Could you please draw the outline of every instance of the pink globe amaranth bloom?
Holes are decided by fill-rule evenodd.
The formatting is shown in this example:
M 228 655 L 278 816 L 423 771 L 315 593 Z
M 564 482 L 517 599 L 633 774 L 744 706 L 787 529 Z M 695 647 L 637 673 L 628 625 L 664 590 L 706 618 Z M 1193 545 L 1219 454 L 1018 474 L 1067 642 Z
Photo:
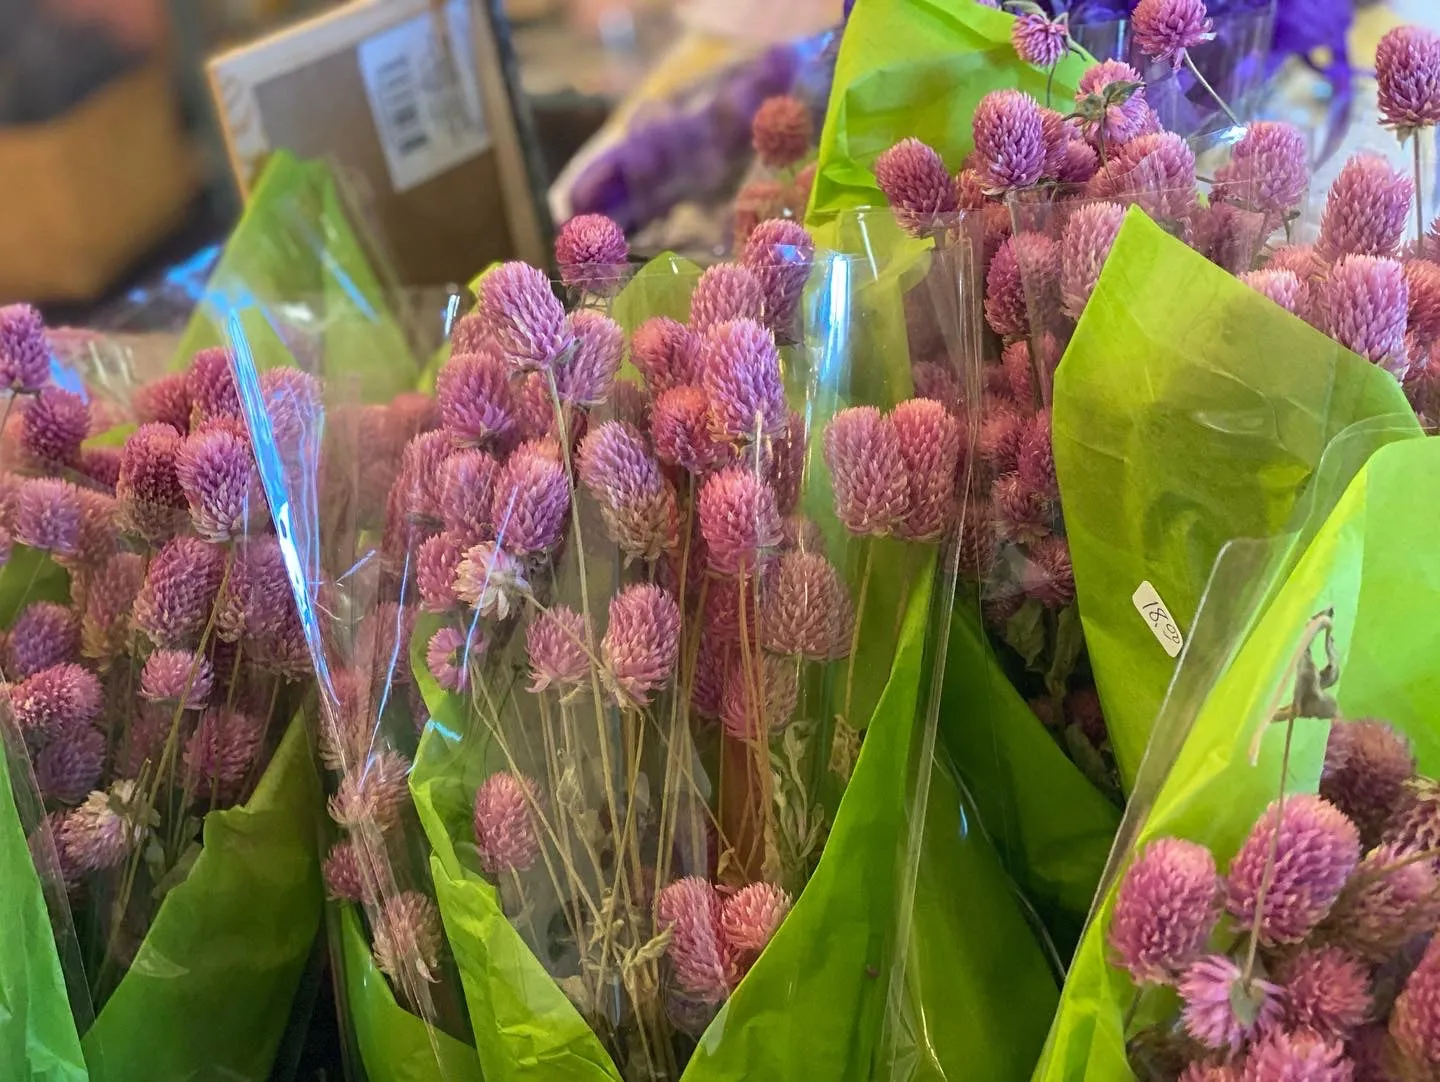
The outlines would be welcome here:
M 708 720 L 717 720 L 720 716 L 724 687 L 725 674 L 732 663 L 730 656 L 732 648 L 721 644 L 707 636 L 703 636 L 697 658 L 691 693 L 691 708 L 701 717 Z
M 386 411 L 389 424 L 397 434 L 398 439 L 407 440 L 421 433 L 439 427 L 441 423 L 437 403 L 432 396 L 420 392 L 412 391 L 399 393 L 390 403 Z M 474 352 L 463 350 L 452 350 L 452 352 Z
M 814 256 L 814 242 L 808 231 L 798 223 L 787 219 L 772 219 L 761 223 L 751 232 L 745 243 L 741 261 L 758 278 L 764 291 L 766 320 L 776 334 L 788 340 L 795 337 L 795 324 L 805 284 L 810 274 Z
M 1316 255 L 1327 264 L 1347 255 L 1390 257 L 1396 254 L 1405 230 L 1414 194 L 1414 185 L 1405 173 L 1394 169 L 1385 159 L 1374 155 L 1358 154 L 1347 161 L 1329 191 L 1315 248 Z
M 554 293 L 544 273 L 522 262 L 512 261 L 496 267 L 481 278 L 479 294 L 479 306 L 489 328 L 491 337 L 499 351 L 510 364 L 523 371 L 551 367 L 571 344 L 566 328 L 564 307 Z
M 530 691 L 538 693 L 552 687 L 565 691 L 580 686 L 589 675 L 589 658 L 585 645 L 587 639 L 584 620 L 580 614 L 563 605 L 555 605 L 534 618 L 527 629 L 526 643 L 531 675 Z
M 91 792 L 80 806 L 67 813 L 61 821 L 55 840 L 64 860 L 80 873 L 117 867 L 143 839 L 148 831 L 140 806 L 142 799 L 138 784 L 130 780 L 117 781 L 108 791 Z
M 1254 977 L 1245 985 L 1241 967 L 1225 955 L 1206 955 L 1191 963 L 1178 983 L 1184 1027 L 1190 1036 L 1209 1049 L 1235 1051 L 1253 1034 L 1265 1031 L 1280 1021 L 1283 1009 L 1282 989 L 1274 984 Z M 1242 1013 L 1237 1008 L 1237 1002 L 1248 1002 L 1250 1009 Z
M 1042 14 L 1019 14 L 1012 29 L 1011 40 L 1020 60 L 1044 68 L 1055 67 L 1068 51 L 1070 40 L 1067 21 L 1063 19 L 1051 19 Z
M 1035 542 L 1028 550 L 1026 563 L 1021 575 L 1021 586 L 1026 596 L 1040 601 L 1047 608 L 1060 609 L 1075 602 L 1076 592 L 1073 568 L 1068 544 L 1063 537 L 1051 536 Z
M 440 915 L 433 901 L 419 891 L 404 891 L 385 900 L 374 929 L 373 943 L 376 965 L 386 975 L 403 986 L 407 980 L 436 981 L 443 939 Z
M 760 222 L 780 216 L 791 209 L 791 199 L 799 203 L 798 193 L 791 187 L 774 180 L 762 178 L 743 184 L 736 194 L 732 230 L 734 247 L 740 248 Z M 808 202 L 808 188 L 805 197 Z
M 1440 335 L 1440 264 L 1422 259 L 1411 259 L 1404 264 L 1404 272 L 1408 288 L 1409 300 L 1408 330 L 1420 345 L 1428 346 Z
M 505 363 L 495 352 L 452 355 L 439 372 L 436 382 L 436 395 L 443 427 L 455 445 L 488 448 L 506 441 L 514 430 L 516 422 L 516 405 Z
M 1325 263 L 1317 256 L 1313 245 L 1297 244 L 1279 245 L 1274 249 L 1265 265 L 1266 270 L 1287 270 L 1293 273 L 1302 283 L 1309 284 L 1310 280 L 1322 274 L 1328 269 Z
M 714 440 L 710 425 L 709 400 L 702 388 L 690 384 L 669 388 L 656 397 L 650 416 L 651 433 L 656 455 L 661 462 L 681 468 L 692 474 L 704 474 L 726 460 L 729 455 L 729 445 Z
M 719 326 L 739 319 L 762 323 L 765 317 L 765 292 L 762 283 L 751 270 L 739 264 L 716 264 L 705 271 L 697 282 L 691 297 L 690 326 L 693 331 L 703 334 Z
M 620 366 L 625 344 L 623 331 L 615 321 L 598 312 L 589 309 L 576 312 L 567 317 L 567 325 L 575 346 L 554 368 L 558 396 L 564 404 L 573 408 L 588 408 L 598 405 L 607 399 Z
M 192 410 L 192 404 L 187 387 L 187 375 L 183 372 L 176 372 L 142 385 L 137 389 L 132 397 L 132 407 L 138 420 L 141 424 L 155 422 L 169 425 L 182 434 L 188 432 Z
M 445 528 L 453 537 L 473 543 L 493 539 L 495 530 L 491 516 L 496 482 L 501 470 L 500 463 L 488 453 L 474 449 L 465 449 L 452 454 L 441 464 L 438 482 L 439 508 Z
M 1380 112 L 1383 123 L 1405 138 L 1417 131 L 1440 123 L 1440 35 L 1429 29 L 1412 25 L 1394 28 L 1382 38 L 1376 53 L 1376 71 Z
M 206 711 L 186 742 L 184 757 L 186 774 L 192 782 L 196 801 L 208 804 L 213 797 L 225 803 L 232 803 L 240 797 L 249 776 L 259 761 L 265 734 L 265 720 L 229 707 L 215 707 Z
M 719 717 L 726 735 L 738 741 L 765 741 L 790 723 L 798 703 L 798 665 L 795 659 L 763 655 L 748 669 L 742 662 L 740 653 L 735 652 L 725 673 L 721 696 Z M 763 695 L 763 701 L 757 704 L 756 691 Z
M 180 536 L 165 544 L 150 562 L 145 581 L 136 599 L 133 614 L 134 625 L 159 646 L 180 646 L 199 638 L 214 605 L 223 579 L 227 557 L 225 550 L 195 537 Z
M 1171 984 L 1199 957 L 1219 917 L 1219 883 L 1214 858 L 1206 847 L 1176 838 L 1162 838 L 1149 843 L 1122 877 L 1112 914 L 1108 942 L 1117 964 L 1128 972 L 1135 984 Z
M 496 537 L 506 550 L 516 555 L 525 556 L 548 551 L 559 543 L 570 511 L 569 479 L 565 467 L 550 457 L 521 449 L 513 453 L 502 468 L 496 480 L 491 513 Z
M 891 414 L 891 422 L 898 439 L 900 454 L 905 466 L 908 484 L 907 508 L 898 529 L 898 535 L 909 540 L 936 541 L 950 526 L 955 509 L 954 481 L 960 455 L 960 426 L 938 401 L 920 398 L 900 402 Z
M 880 536 L 891 534 L 898 529 L 908 509 L 909 493 L 906 466 L 897 431 L 891 419 L 872 407 L 851 407 L 836 414 L 826 426 L 824 438 L 824 458 L 831 475 L 837 518 L 853 533 Z
M 1013 235 L 1013 225 L 1009 208 L 999 201 L 990 201 L 981 213 L 982 231 L 982 252 L 984 265 L 988 266 L 1006 239 Z
M 745 886 L 723 901 L 720 920 L 725 941 L 734 952 L 751 960 L 760 954 L 771 939 L 790 910 L 793 903 L 789 894 L 778 886 L 763 882 L 756 882 Z
M 788 418 L 778 350 L 771 330 L 751 319 L 738 319 L 715 326 L 706 335 L 703 386 L 711 401 L 712 429 L 717 438 L 746 443 L 782 435 L 786 430 Z
M 88 403 L 80 395 L 54 387 L 47 387 L 40 391 L 25 407 L 20 416 L 20 444 L 22 452 L 32 462 L 53 468 L 71 468 L 77 465 L 82 443 L 90 432 L 90 411 Z
M 1016 471 L 1024 485 L 1039 491 L 1046 499 L 1055 500 L 1060 497 L 1053 448 L 1051 412 L 1047 409 L 1042 409 L 1026 422 L 1026 426 L 1020 440 L 1017 454 Z
M 469 688 L 469 668 L 472 645 L 471 641 L 463 631 L 452 627 L 442 627 L 433 634 L 427 644 L 426 655 L 427 667 L 441 689 L 454 693 L 463 692 Z
M 698 499 L 698 514 L 701 532 L 706 543 L 711 570 L 721 575 L 741 575 L 751 572 L 780 545 L 782 538 L 780 519 L 773 490 L 768 483 L 741 467 L 730 467 L 707 479 L 701 488 Z
M 192 406 L 192 423 L 197 423 L 223 416 L 243 418 L 238 388 L 233 375 L 232 358 L 229 350 L 219 347 L 211 347 L 195 353 L 185 374 L 185 387 Z
M 177 471 L 177 460 L 183 441 L 178 431 L 166 424 L 153 422 L 141 425 L 126 441 L 121 453 L 120 471 L 116 486 L 116 496 L 122 526 L 152 545 L 162 544 L 185 524 L 188 504 Z
M 1323 936 L 1368 962 L 1382 963 L 1396 956 L 1406 944 L 1433 928 L 1440 915 L 1440 876 L 1431 862 L 1412 860 L 1418 851 L 1391 844 L 1382 844 L 1365 856 L 1322 927 Z
M 458 599 L 455 590 L 456 574 L 464 552 L 460 540 L 450 532 L 446 531 L 426 539 L 419 547 L 416 557 L 416 582 L 422 606 L 426 612 L 445 612 L 454 607 Z
M 966 507 L 962 512 L 959 530 L 959 572 L 970 583 L 982 583 L 987 580 L 995 565 L 999 547 L 993 517 L 993 509 L 983 502 L 977 501 Z
M 62 732 L 34 757 L 34 766 L 36 782 L 44 799 L 70 805 L 80 804 L 99 783 L 106 757 L 106 739 L 100 731 L 88 725 Z
M 235 643 L 245 636 L 253 643 L 260 643 L 284 633 L 295 611 L 289 577 L 279 540 L 271 534 L 245 538 L 235 549 L 228 581 L 217 612 L 215 629 L 218 639 Z
M 130 615 L 132 604 L 143 584 L 145 571 L 144 559 L 136 553 L 119 553 L 109 558 L 88 583 L 81 621 L 81 651 L 84 656 L 105 663 L 124 652 L 130 632 Z
M 1302 1029 L 1297 1031 L 1273 1030 L 1262 1034 L 1250 1049 L 1242 1066 L 1239 1077 L 1240 1082 L 1352 1082 L 1356 1079 L 1354 1062 L 1347 1057 L 1342 1041 Z
M 803 101 L 790 95 L 778 95 L 765 99 L 756 112 L 751 124 L 752 144 L 762 164 L 770 168 L 785 168 L 800 162 L 809 151 L 812 138 L 812 123 L 809 110 Z
M 14 393 L 36 393 L 48 382 L 50 373 L 49 356 L 50 352 L 43 320 L 36 308 L 25 304 L 14 304 L 0 307 L 0 385 Z
M 1026 433 L 1028 422 L 1026 418 L 1012 403 L 987 396 L 982 405 L 982 419 L 976 450 L 980 460 L 1001 473 L 1017 470 L 1020 447 Z
M 27 546 L 46 551 L 57 557 L 73 557 L 79 553 L 81 536 L 81 509 L 78 489 L 71 482 L 50 478 L 34 478 L 25 481 L 21 486 L 14 519 L 14 539 Z
M 332 846 L 322 863 L 322 874 L 327 896 L 332 899 L 349 902 L 360 902 L 374 893 L 366 887 L 360 860 L 353 841 L 343 840 Z
M 1288 1029 L 1307 1030 L 1334 1041 L 1344 1041 L 1369 1018 L 1372 1007 L 1371 983 L 1369 969 L 1362 961 L 1335 946 L 1307 947 L 1286 962 L 1282 970 L 1284 994 L 1284 1023 Z
M 684 325 L 665 317 L 653 317 L 640 325 L 632 335 L 630 349 L 632 362 L 639 371 L 652 394 L 658 395 L 673 387 L 697 382 L 700 377 L 700 338 Z
M 963 168 L 955 177 L 953 183 L 957 209 L 963 211 L 980 211 L 990 205 L 983 183 L 978 172 L 972 168 Z
M 927 236 L 943 228 L 959 208 L 954 182 L 938 152 L 918 139 L 906 138 L 882 153 L 876 160 L 874 168 L 877 183 L 890 205 L 901 228 L 915 236 Z
M 1037 400 L 1038 390 L 1035 368 L 1032 362 L 1029 342 L 1024 339 L 1017 339 L 1007 344 L 1002 353 L 1001 369 L 1004 377 L 1004 387 L 1016 404 L 1023 408 L 1030 408 Z M 921 392 L 917 379 L 917 395 Z M 924 397 L 936 397 L 927 393 Z
M 1430 1068 L 1440 1064 L 1440 937 L 1431 941 L 1419 963 L 1409 977 L 1393 1008 L 1389 1023 L 1389 1032 L 1401 1051 L 1418 1065 Z
M 1308 153 L 1304 136 L 1293 126 L 1282 122 L 1260 121 L 1251 124 L 1234 149 L 1231 160 L 1217 171 L 1211 199 L 1262 213 L 1273 230 L 1303 202 L 1309 183 Z
M 1268 269 L 1241 274 L 1239 278 L 1253 289 L 1284 309 L 1303 318 L 1309 311 L 1309 291 L 1307 285 L 1298 278 L 1292 270 Z
M 204 426 L 183 440 L 175 460 L 176 474 L 189 506 L 192 525 L 203 539 L 216 543 L 225 543 L 244 533 L 251 515 L 260 516 L 265 503 L 249 442 L 243 432 L 219 423 Z
M 1393 372 L 1403 374 L 1407 357 L 1405 337 L 1409 310 L 1409 291 L 1402 265 L 1394 260 L 1367 256 L 1344 256 L 1333 266 L 1329 275 L 1317 285 L 1315 312 L 1324 331 L 1346 348 Z
M 446 431 L 425 432 L 409 440 L 402 453 L 401 467 L 392 490 L 398 501 L 398 510 L 409 520 L 427 527 L 436 526 L 442 522 L 441 495 L 442 467 L 454 449 Z
M 1031 97 L 1017 90 L 997 90 L 985 96 L 977 106 L 973 119 L 975 150 L 974 164 L 988 192 L 995 193 L 1033 186 L 1043 175 L 1046 149 L 1040 107 Z
M 1028 483 L 1016 472 L 1001 475 L 991 486 L 991 504 L 994 519 L 993 528 L 1001 538 L 1020 544 L 1033 545 L 1052 535 L 1054 523 L 1054 505 L 1039 489 Z
M 510 554 L 492 542 L 483 542 L 466 550 L 458 564 L 452 589 L 457 599 L 469 605 L 484 617 L 506 620 L 530 589 L 522 565 Z
M 642 706 L 649 704 L 652 692 L 668 683 L 673 673 L 678 653 L 680 614 L 674 598 L 668 591 L 652 584 L 638 584 L 628 587 L 610 601 L 608 626 L 601 644 L 601 655 L 606 667 L 606 674 L 613 687 L 628 700 Z
M 79 528 L 75 552 L 67 557 L 56 553 L 55 559 L 74 574 L 83 574 L 102 564 L 116 551 L 119 539 L 118 506 L 113 497 L 91 489 L 80 488 L 76 496 L 79 508 Z
M 581 480 L 598 501 L 610 535 L 629 558 L 656 559 L 663 552 L 674 547 L 678 537 L 679 517 L 674 494 L 639 431 L 627 422 L 612 421 L 603 423 L 586 436 L 579 450 L 579 472 Z
M 1093 177 L 1100 165 L 1100 158 L 1096 150 L 1081 138 L 1067 137 L 1060 146 L 1058 153 L 1052 155 L 1046 170 L 1053 172 L 1054 178 L 1062 184 L 1083 185 Z
M 1399 808 L 1406 794 L 1406 784 L 1415 773 L 1415 758 L 1408 741 L 1388 724 L 1377 720 L 1336 721 L 1332 725 L 1318 792 L 1347 815 L 1359 829 L 1362 840 L 1372 845 L 1378 841 L 1387 822 Z
M 808 437 L 805 420 L 796 410 L 789 412 L 786 433 L 775 439 L 769 447 L 768 464 L 763 472 L 775 495 L 777 510 L 783 517 L 792 514 L 799 502 L 808 454 Z
M 1156 132 L 1140 136 L 1119 149 L 1095 174 L 1087 184 L 1086 195 L 1091 198 L 1137 204 L 1151 217 L 1164 222 L 1183 222 L 1194 212 L 1196 178 L 1193 152 L 1182 138 L 1170 132 Z
M 686 995 L 706 1004 L 718 1004 L 726 998 L 739 980 L 737 962 L 725 939 L 721 924 L 722 902 L 713 884 L 698 877 L 686 877 L 665 885 L 656 898 L 656 917 L 659 928 L 671 930 L 671 938 L 666 950 L 676 982 Z
M 1092 66 L 1081 76 L 1076 97 L 1077 104 L 1084 104 L 1087 98 L 1097 97 L 1102 99 L 1108 88 L 1116 84 L 1138 84 L 1128 98 L 1106 107 L 1103 116 L 1083 121 L 1085 134 L 1098 146 L 1103 143 L 1107 148 L 1117 148 L 1150 131 L 1153 114 L 1147 103 L 1142 75 L 1128 64 L 1118 60 L 1106 60 Z
M 1003 243 L 991 262 L 986 279 L 985 316 L 992 329 L 1001 336 L 1020 336 L 1029 332 L 1029 311 L 1045 312 L 1053 307 L 1058 297 L 1061 272 L 1061 248 L 1053 240 L 1039 233 L 1027 232 L 1014 235 Z
M 113 495 L 119 476 L 121 453 L 119 448 L 110 447 L 82 448 L 79 455 L 78 468 L 83 475 L 104 488 L 109 494 Z
M 1210 40 L 1212 27 L 1204 0 L 1140 0 L 1131 13 L 1131 25 L 1136 45 L 1146 55 L 1158 61 L 1167 62 L 1177 69 L 1181 66 L 1186 51 Z
M 183 704 L 186 710 L 200 710 L 204 708 L 212 690 L 214 675 L 209 661 L 188 651 L 163 649 L 154 651 L 146 661 L 141 674 L 140 697 L 148 701 L 173 705 Z
M 1226 908 L 1242 929 L 1251 927 L 1260 906 L 1259 942 L 1266 946 L 1300 943 L 1327 915 L 1359 861 L 1359 835 L 1354 823 L 1330 802 L 1310 794 L 1297 794 L 1284 800 L 1282 809 L 1273 802 L 1262 816 L 1231 863 L 1226 880 Z M 1276 836 L 1278 822 L 1279 842 L 1275 849 L 1274 872 L 1261 901 L 1261 888 Z
M 1097 284 L 1106 261 L 1124 222 L 1125 208 L 1119 204 L 1108 201 L 1084 204 L 1075 210 L 1065 225 L 1060 248 L 1060 303 L 1065 314 L 1078 321 Z
M 629 251 L 624 232 L 614 220 L 602 214 L 583 214 L 571 218 L 559 229 L 554 248 L 556 261 L 565 285 L 587 292 L 607 296 L 612 295 L 623 285 L 629 257 Z
M 780 556 L 774 580 L 765 592 L 761 604 L 761 636 L 766 649 L 778 654 L 824 661 L 830 657 L 846 611 L 845 588 L 835 567 L 819 552 L 791 551 Z M 848 638 L 849 626 L 842 630 Z
M 1440 783 L 1418 776 L 1407 783 L 1405 794 L 1394 814 L 1387 823 L 1382 835 L 1382 841 L 1415 852 L 1423 851 L 1440 847 Z M 1440 860 L 1435 865 L 1440 872 Z
M 282 462 L 288 466 L 309 465 L 300 458 L 307 440 L 317 438 L 324 416 L 321 385 L 311 374 L 291 366 L 281 366 L 261 372 L 259 385 L 271 436 Z
M 385 749 L 349 765 L 335 793 L 327 802 L 327 811 L 338 824 L 348 829 L 357 829 L 367 826 L 387 831 L 399 826 L 409 800 L 407 780 L 410 769 L 410 761 L 396 751 Z
M 481 867 L 488 875 L 496 876 L 528 870 L 539 856 L 540 846 L 535 829 L 532 807 L 537 799 L 538 789 L 531 779 L 508 772 L 490 775 L 475 793 L 473 826 Z
M 21 680 L 51 666 L 75 660 L 80 651 L 80 626 L 77 613 L 70 608 L 53 602 L 33 602 L 26 607 L 15 620 L 5 643 L 5 677 L 11 681 Z

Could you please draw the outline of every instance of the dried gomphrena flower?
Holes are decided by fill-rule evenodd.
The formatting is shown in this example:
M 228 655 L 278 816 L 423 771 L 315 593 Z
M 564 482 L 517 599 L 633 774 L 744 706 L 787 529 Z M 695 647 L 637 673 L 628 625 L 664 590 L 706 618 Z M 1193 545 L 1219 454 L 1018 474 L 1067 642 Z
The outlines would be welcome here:
M 1179 981 L 1178 990 L 1183 1004 L 1182 1017 L 1187 1033 L 1206 1048 L 1223 1051 L 1238 1051 L 1247 1039 L 1258 1032 L 1263 1032 L 1281 1020 L 1283 1009 L 1282 989 L 1275 984 L 1252 976 L 1248 979 L 1236 962 L 1225 955 L 1206 955 L 1191 964 Z
M 1178 70 L 1187 51 L 1210 40 L 1212 27 L 1204 0 L 1140 0 L 1131 13 L 1131 24 L 1136 44 L 1143 53 L 1155 60 L 1168 63 Z
M 570 218 L 560 229 L 555 240 L 555 255 L 562 279 L 567 285 L 586 292 L 607 296 L 617 291 L 623 282 L 630 252 L 623 231 L 614 220 L 602 214 L 583 214 Z
M 1128 972 L 1135 984 L 1171 984 L 1199 957 L 1219 917 L 1219 882 L 1213 857 L 1207 847 L 1181 839 L 1162 838 L 1149 843 L 1121 880 L 1112 915 L 1108 941 L 1118 964 Z
M 488 875 L 497 876 L 528 870 L 541 853 L 531 808 L 537 799 L 538 788 L 531 779 L 509 772 L 493 773 L 479 788 L 474 801 L 473 826 L 481 867 Z
M 787 168 L 803 160 L 809 151 L 812 137 L 812 125 L 809 109 L 803 101 L 791 95 L 779 95 L 764 99 L 752 120 L 752 144 L 762 163 L 768 167 L 778 169 Z
M 643 583 L 629 586 L 610 601 L 608 626 L 600 647 L 607 680 L 626 700 L 643 706 L 648 704 L 654 691 L 666 685 L 673 675 L 678 654 L 680 614 L 673 596 L 661 587 Z
M 725 943 L 721 921 L 722 903 L 713 885 L 700 877 L 686 877 L 666 885 L 657 895 L 656 912 L 658 925 L 671 930 L 671 938 L 666 950 L 677 983 L 687 995 L 705 1004 L 718 1004 L 727 997 L 738 979 L 736 961 Z

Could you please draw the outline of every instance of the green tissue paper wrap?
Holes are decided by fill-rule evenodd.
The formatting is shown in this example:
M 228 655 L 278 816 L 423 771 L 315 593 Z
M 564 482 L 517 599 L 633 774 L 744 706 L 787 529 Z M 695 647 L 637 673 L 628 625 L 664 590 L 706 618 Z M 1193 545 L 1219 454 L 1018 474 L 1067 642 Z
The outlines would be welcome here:
M 1267 601 L 1253 618 L 1233 630 L 1240 642 L 1230 661 L 1193 701 L 1167 703 L 1166 717 L 1189 727 L 1155 792 L 1136 795 L 1144 811 L 1127 832 L 1128 857 L 1159 836 L 1178 836 L 1210 846 L 1223 870 L 1261 812 L 1278 794 L 1285 725 L 1268 723 L 1276 705 L 1287 701 L 1286 674 L 1310 618 L 1332 607 L 1341 676 L 1337 691 L 1341 716 L 1381 718 L 1395 725 L 1413 744 L 1421 774 L 1440 773 L 1440 676 L 1427 641 L 1416 629 L 1433 626 L 1440 599 L 1440 563 L 1434 557 L 1434 508 L 1440 500 L 1440 441 L 1403 438 L 1374 452 L 1303 549 L 1284 538 L 1276 540 L 1278 577 L 1261 591 Z M 1126 1062 L 1122 1020 L 1134 994 L 1127 974 L 1107 963 L 1105 940 L 1117 879 L 1111 876 L 1094 922 L 1088 929 L 1062 994 L 1062 1002 L 1034 1082 L 1127 1082 L 1134 1077 Z M 1303 718 L 1294 726 L 1287 793 L 1316 791 L 1330 724 Z M 1263 733 L 1258 764 L 1251 766 L 1250 751 L 1258 733 Z

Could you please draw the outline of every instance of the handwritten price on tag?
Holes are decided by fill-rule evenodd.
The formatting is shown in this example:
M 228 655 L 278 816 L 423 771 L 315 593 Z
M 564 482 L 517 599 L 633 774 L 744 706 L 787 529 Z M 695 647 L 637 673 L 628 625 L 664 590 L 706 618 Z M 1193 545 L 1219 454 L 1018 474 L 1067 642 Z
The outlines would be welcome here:
M 1179 655 L 1184 645 L 1184 636 L 1153 585 L 1146 581 L 1141 583 L 1132 596 L 1132 602 L 1168 655 L 1173 659 Z

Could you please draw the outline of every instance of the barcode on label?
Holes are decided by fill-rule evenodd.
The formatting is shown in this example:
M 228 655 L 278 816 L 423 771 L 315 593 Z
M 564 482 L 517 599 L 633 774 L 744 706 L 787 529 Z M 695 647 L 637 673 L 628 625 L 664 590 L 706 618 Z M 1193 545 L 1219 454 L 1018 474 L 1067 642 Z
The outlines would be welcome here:
M 1147 581 L 1143 581 L 1132 596 L 1132 602 L 1156 638 L 1171 658 L 1177 657 L 1184 647 L 1184 636 L 1154 586 Z
M 408 156 L 423 150 L 430 140 L 420 112 L 417 80 L 409 57 L 401 54 L 380 65 L 376 73 L 376 88 L 381 104 L 388 139 L 399 155 Z

